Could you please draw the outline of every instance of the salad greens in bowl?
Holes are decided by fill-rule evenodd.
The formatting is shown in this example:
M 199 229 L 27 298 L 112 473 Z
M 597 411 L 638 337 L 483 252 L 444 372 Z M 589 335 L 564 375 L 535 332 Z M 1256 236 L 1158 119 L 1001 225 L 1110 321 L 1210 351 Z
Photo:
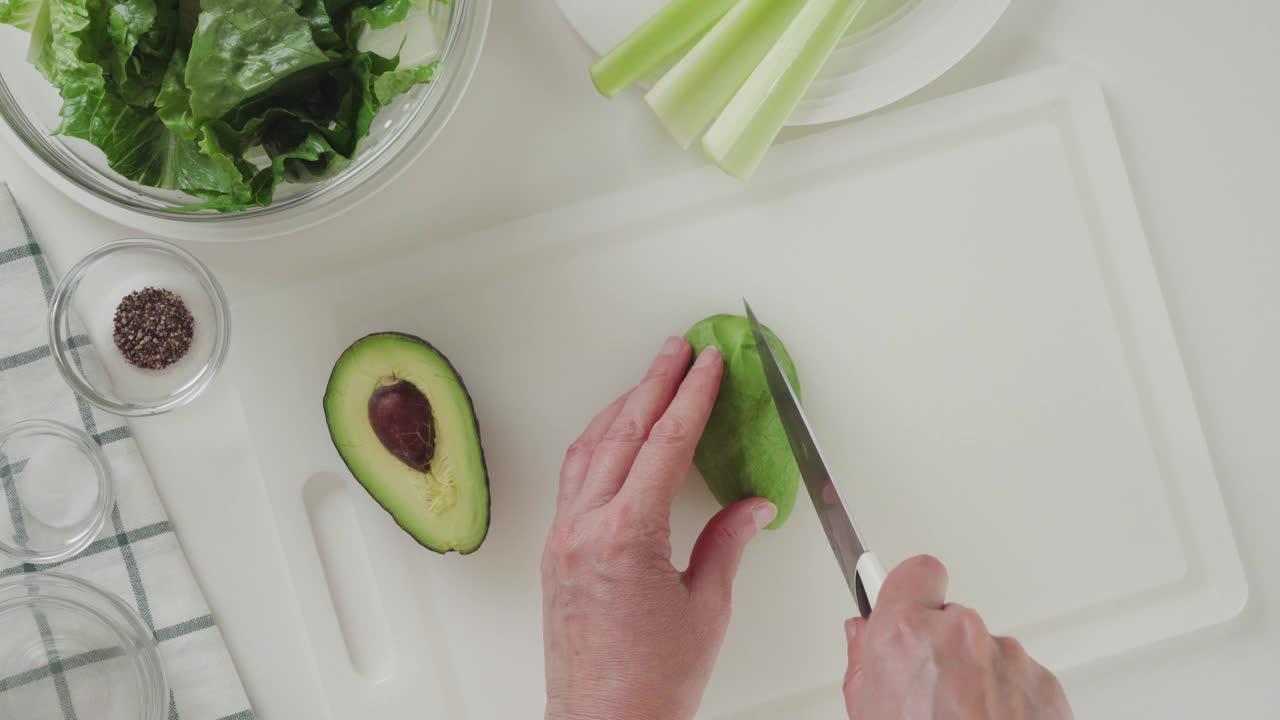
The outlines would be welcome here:
M 474 70 L 489 11 L 489 0 L 0 0 L 0 32 L 0 111 L 21 152 L 94 207 L 108 206 L 187 226 L 254 220 L 296 229 L 300 215 L 315 215 L 319 206 L 403 169 L 407 149 L 421 150 L 446 122 Z

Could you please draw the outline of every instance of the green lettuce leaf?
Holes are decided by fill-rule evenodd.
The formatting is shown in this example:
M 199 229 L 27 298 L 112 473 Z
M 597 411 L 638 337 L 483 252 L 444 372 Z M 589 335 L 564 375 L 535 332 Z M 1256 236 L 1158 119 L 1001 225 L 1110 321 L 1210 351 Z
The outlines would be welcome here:
M 256 197 L 260 202 L 265 199 L 269 202 L 276 187 L 286 180 L 303 182 L 331 176 L 333 172 L 346 164 L 350 160 L 337 152 L 320 133 L 312 132 L 287 150 L 273 153 L 271 166 L 259 172 L 253 183 Z
M 437 61 L 428 65 L 386 72 L 378 76 L 374 83 L 374 93 L 379 105 L 384 106 L 400 95 L 407 92 L 417 85 L 430 83 L 439 69 L 439 62 Z
M 0 0 L 0 24 L 11 25 L 29 32 L 33 30 L 43 7 L 43 0 Z
M 142 108 L 150 107 L 156 100 L 175 53 L 178 43 L 178 9 L 176 0 L 116 0 L 109 11 L 107 28 L 112 50 L 109 74 L 124 99 L 132 105 Z
M 341 50 L 342 39 L 335 28 L 326 8 L 323 0 L 288 0 L 291 7 L 302 17 L 306 19 L 312 31 L 313 39 L 317 46 L 327 51 Z
M 386 0 L 375 5 L 356 7 L 351 14 L 352 25 L 368 25 L 376 29 L 383 29 L 403 21 L 417 0 Z
M 155 115 L 148 115 L 128 105 L 104 85 L 88 86 L 73 101 L 65 101 L 61 134 L 85 140 L 104 150 L 112 170 L 133 181 L 152 187 L 181 191 L 199 197 L 223 197 L 243 203 L 251 203 L 252 195 L 239 157 L 228 152 L 208 134 L 198 143 L 170 129 Z
M 48 2 L 41 2 L 34 21 L 30 30 L 30 40 L 27 60 L 48 79 L 51 79 L 52 41 L 52 26 L 49 6 Z
M 124 0 L 113 5 L 110 9 L 108 17 L 108 33 L 111 39 L 114 51 L 113 60 L 113 67 L 120 75 L 124 75 L 134 52 L 142 36 L 150 31 L 156 21 L 158 12 L 155 0 Z
M 82 60 L 85 43 L 101 39 L 102 35 L 90 32 L 93 12 L 87 0 L 52 0 L 50 7 L 52 33 L 50 66 L 63 96 L 62 121 L 57 133 L 90 142 L 103 151 L 112 170 L 128 179 L 148 186 L 185 192 L 198 197 L 225 197 L 244 204 L 253 200 L 245 168 L 237 164 L 236 158 L 214 145 L 207 148 L 170 129 L 154 111 L 132 107 L 107 80 L 103 66 Z
M 247 142 L 261 144 L 270 151 L 272 144 L 288 147 L 301 140 L 313 130 L 320 132 L 339 153 L 349 157 L 354 154 L 359 140 L 368 135 L 375 115 L 382 105 L 377 100 L 375 85 L 378 78 L 397 69 L 398 59 L 386 59 L 372 53 L 359 53 L 348 60 L 317 67 L 277 85 L 268 93 L 235 109 L 224 117 L 228 125 L 241 134 Z M 288 143 L 274 142 L 282 123 L 291 139 Z
M 171 131 L 188 140 L 195 141 L 199 135 L 199 129 L 196 125 L 190 103 L 190 92 L 186 85 L 185 78 L 187 60 L 185 55 L 179 52 L 172 57 L 154 104 L 157 118 Z
M 197 120 L 210 120 L 219 118 L 243 102 L 268 90 L 283 78 L 311 67 L 329 62 L 330 58 L 314 41 L 310 23 L 281 0 L 204 0 L 187 67 L 186 83 L 191 92 L 191 106 Z

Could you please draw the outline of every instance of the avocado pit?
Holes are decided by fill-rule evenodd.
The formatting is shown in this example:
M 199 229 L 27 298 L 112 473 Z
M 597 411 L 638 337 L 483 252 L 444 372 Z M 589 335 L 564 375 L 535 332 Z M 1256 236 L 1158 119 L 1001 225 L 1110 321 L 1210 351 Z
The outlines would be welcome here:
M 391 378 L 392 382 L 381 386 L 374 390 L 368 402 L 368 414 L 371 427 L 381 443 L 392 455 L 414 470 L 425 473 L 430 472 L 432 459 L 435 453 L 435 428 L 430 402 L 422 391 L 412 382 Z

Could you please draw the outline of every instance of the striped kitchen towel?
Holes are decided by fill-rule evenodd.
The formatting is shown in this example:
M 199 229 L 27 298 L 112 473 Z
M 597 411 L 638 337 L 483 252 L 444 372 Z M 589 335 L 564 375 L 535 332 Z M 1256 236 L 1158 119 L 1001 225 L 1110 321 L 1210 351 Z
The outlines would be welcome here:
M 116 481 L 117 503 L 102 534 L 80 556 L 52 565 L 13 564 L 0 554 L 0 579 L 52 569 L 87 580 L 112 592 L 134 607 L 158 641 L 170 688 L 168 720 L 253 720 L 246 694 L 227 649 L 156 492 L 149 473 L 124 420 L 94 408 L 67 388 L 50 356 L 45 321 L 55 279 L 42 251 L 18 210 L 9 189 L 0 182 L 0 426 L 27 419 L 48 419 L 83 428 L 103 449 Z M 62 658 L 54 654 L 19 670 L 7 668 L 0 679 L 0 693 L 48 693 L 50 707 L 59 708 L 65 720 L 94 720 L 96 708 L 76 706 L 76 672 L 103 654 L 91 652 Z M 14 474 L 21 471 L 22 458 L 0 457 L 0 481 L 10 491 Z M 12 492 L 4 493 L 9 517 L 22 522 Z M 94 362 L 92 347 L 78 347 L 80 362 Z M 6 704 L 0 696 L 0 717 Z

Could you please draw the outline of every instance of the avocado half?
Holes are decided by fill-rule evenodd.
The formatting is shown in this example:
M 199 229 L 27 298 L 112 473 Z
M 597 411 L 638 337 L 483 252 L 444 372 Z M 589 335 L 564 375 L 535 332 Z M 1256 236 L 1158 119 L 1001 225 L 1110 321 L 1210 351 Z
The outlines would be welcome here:
M 386 332 L 362 337 L 345 350 L 334 366 L 324 397 L 325 414 L 332 441 L 353 476 L 405 531 L 423 546 L 438 553 L 472 553 L 484 543 L 490 523 L 489 481 L 478 423 L 469 393 L 450 361 L 426 340 L 407 334 Z

